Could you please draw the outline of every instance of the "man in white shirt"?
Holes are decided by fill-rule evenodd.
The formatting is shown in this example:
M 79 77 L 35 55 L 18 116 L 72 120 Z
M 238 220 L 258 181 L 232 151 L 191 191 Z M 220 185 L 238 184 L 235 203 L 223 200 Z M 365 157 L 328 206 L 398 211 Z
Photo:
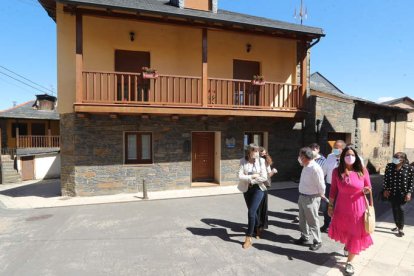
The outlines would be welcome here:
M 324 197 L 325 189 L 324 174 L 322 168 L 313 160 L 314 156 L 312 150 L 308 147 L 300 149 L 298 161 L 303 167 L 301 174 L 299 185 L 299 198 L 298 202 L 299 210 L 299 226 L 301 234 L 301 237 L 294 242 L 297 244 L 305 244 L 309 242 L 310 232 L 313 237 L 313 242 L 310 246 L 309 249 L 313 251 L 318 250 L 322 245 L 320 228 L 319 227 L 319 221 L 318 212 L 321 200 L 321 197 Z
M 334 169 L 338 167 L 341 154 L 346 145 L 343 140 L 338 140 L 334 143 L 332 152 L 327 156 L 326 161 L 323 167 L 324 174 L 326 175 L 326 190 L 325 192 L 326 198 L 329 198 L 330 189 L 332 178 L 332 173 Z M 328 203 L 324 201 L 321 203 L 321 207 L 324 217 L 324 223 L 320 230 L 323 232 L 327 233 L 331 219 L 327 212 Z

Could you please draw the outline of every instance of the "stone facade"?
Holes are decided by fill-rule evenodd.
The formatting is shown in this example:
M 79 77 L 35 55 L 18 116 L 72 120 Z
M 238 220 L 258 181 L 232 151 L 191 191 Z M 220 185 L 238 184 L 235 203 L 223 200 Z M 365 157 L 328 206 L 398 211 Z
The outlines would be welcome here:
M 357 132 L 356 127 L 356 122 L 353 118 L 353 112 L 355 105 L 353 101 L 340 101 L 332 99 L 314 96 L 308 97 L 309 114 L 306 121 L 306 144 L 314 143 L 315 142 L 319 144 L 321 148 L 321 152 L 325 155 L 330 154 L 330 149 L 328 146 L 328 137 L 329 133 L 337 132 L 342 133 L 348 133 L 351 140 L 346 142 L 354 143 L 357 149 L 359 148 L 358 139 L 354 139 Z
M 61 144 L 62 168 L 61 172 L 62 188 L 62 194 L 71 196 L 96 195 L 141 191 L 143 179 L 147 183 L 148 191 L 154 191 L 191 188 L 191 145 L 191 132 L 196 131 L 213 131 L 221 134 L 221 149 L 219 185 L 230 185 L 238 183 L 237 175 L 239 164 L 239 160 L 244 154 L 243 136 L 245 131 L 268 132 L 268 151 L 272 156 L 279 173 L 273 181 L 290 179 L 293 171 L 297 176 L 301 170 L 296 161 L 298 149 L 303 145 L 303 137 L 302 130 L 294 130 L 295 122 L 289 119 L 273 118 L 236 118 L 229 120 L 225 117 L 208 117 L 206 121 L 196 117 L 181 117 L 177 120 L 173 120 L 169 117 L 162 117 L 152 116 L 146 119 L 138 116 L 123 116 L 117 119 L 112 119 L 104 115 L 94 115 L 84 118 L 79 118 L 73 114 L 67 114 L 61 116 Z M 153 151 L 153 164 L 139 165 L 124 165 L 124 135 L 125 131 L 144 131 L 152 133 Z M 227 148 L 224 140 L 229 137 L 234 137 L 236 141 L 235 148 Z

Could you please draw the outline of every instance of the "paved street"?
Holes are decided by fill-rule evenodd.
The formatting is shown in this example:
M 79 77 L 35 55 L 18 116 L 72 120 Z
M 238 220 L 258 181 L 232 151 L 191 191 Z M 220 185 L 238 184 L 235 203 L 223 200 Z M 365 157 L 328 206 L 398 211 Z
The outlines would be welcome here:
M 93 205 L 23 210 L 8 210 L 0 208 L 0 275 L 259 275 L 341 275 L 340 270 L 335 267 L 336 259 L 341 260 L 342 246 L 329 240 L 323 233 L 323 246 L 318 252 L 311 252 L 308 248 L 292 244 L 292 240 L 299 237 L 298 225 L 291 222 L 297 213 L 297 189 L 286 189 L 272 191 L 269 196 L 270 226 L 261 240 L 255 240 L 254 247 L 246 251 L 241 248 L 247 219 L 245 203 L 241 194 L 218 196 Z M 380 202 L 377 206 L 377 215 L 381 223 L 381 214 L 388 209 L 386 204 Z M 412 241 L 412 237 L 407 235 L 398 242 Z M 387 228 L 376 230 L 389 233 Z M 391 235 L 387 234 L 390 239 L 399 239 Z M 412 218 L 409 223 L 414 224 Z

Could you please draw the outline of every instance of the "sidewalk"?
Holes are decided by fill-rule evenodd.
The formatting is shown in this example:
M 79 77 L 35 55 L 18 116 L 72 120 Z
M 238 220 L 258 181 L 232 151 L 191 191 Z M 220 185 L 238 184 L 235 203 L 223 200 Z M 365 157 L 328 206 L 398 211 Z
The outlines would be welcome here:
M 45 183 L 39 184 L 39 181 L 29 181 L 19 184 L 8 184 L 0 185 L 0 202 L 6 209 L 22 209 L 45 208 L 95 204 L 130 202 L 139 201 L 144 200 L 142 192 L 136 193 L 124 193 L 112 195 L 81 197 L 73 197 L 55 196 L 56 189 L 60 189 L 59 179 L 41 181 Z M 207 196 L 213 196 L 240 193 L 235 185 L 229 186 L 203 187 L 196 187 L 188 189 L 151 192 L 148 192 L 148 200 L 155 200 Z M 30 188 L 31 185 L 37 185 L 37 189 L 43 185 L 54 185 L 54 194 L 46 195 L 43 192 L 42 196 L 34 195 Z M 290 181 L 284 182 L 273 182 L 271 190 L 298 188 L 298 183 Z M 17 196 L 14 192 L 10 192 L 14 189 L 20 189 L 21 191 Z
M 406 225 L 404 229 L 405 237 L 397 237 L 390 229 L 394 228 L 392 212 L 388 212 L 382 217 L 380 217 L 380 221 L 376 223 L 376 229 L 373 235 L 374 245 L 369 248 L 365 251 L 361 252 L 354 260 L 355 275 L 371 276 L 384 275 L 414 275 L 414 207 L 412 203 L 407 206 L 406 215 Z M 346 261 L 346 257 L 336 257 L 336 260 L 330 260 L 332 268 L 325 275 L 332 276 L 341 276 L 345 274 L 343 268 Z

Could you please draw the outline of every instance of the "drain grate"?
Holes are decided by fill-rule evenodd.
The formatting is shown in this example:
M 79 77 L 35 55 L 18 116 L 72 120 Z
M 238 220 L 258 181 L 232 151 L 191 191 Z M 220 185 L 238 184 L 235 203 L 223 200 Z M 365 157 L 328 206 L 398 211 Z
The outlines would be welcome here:
M 35 216 L 27 218 L 26 221 L 36 221 L 40 220 L 47 219 L 53 216 L 54 215 L 49 214 L 45 214 L 43 215 Z

